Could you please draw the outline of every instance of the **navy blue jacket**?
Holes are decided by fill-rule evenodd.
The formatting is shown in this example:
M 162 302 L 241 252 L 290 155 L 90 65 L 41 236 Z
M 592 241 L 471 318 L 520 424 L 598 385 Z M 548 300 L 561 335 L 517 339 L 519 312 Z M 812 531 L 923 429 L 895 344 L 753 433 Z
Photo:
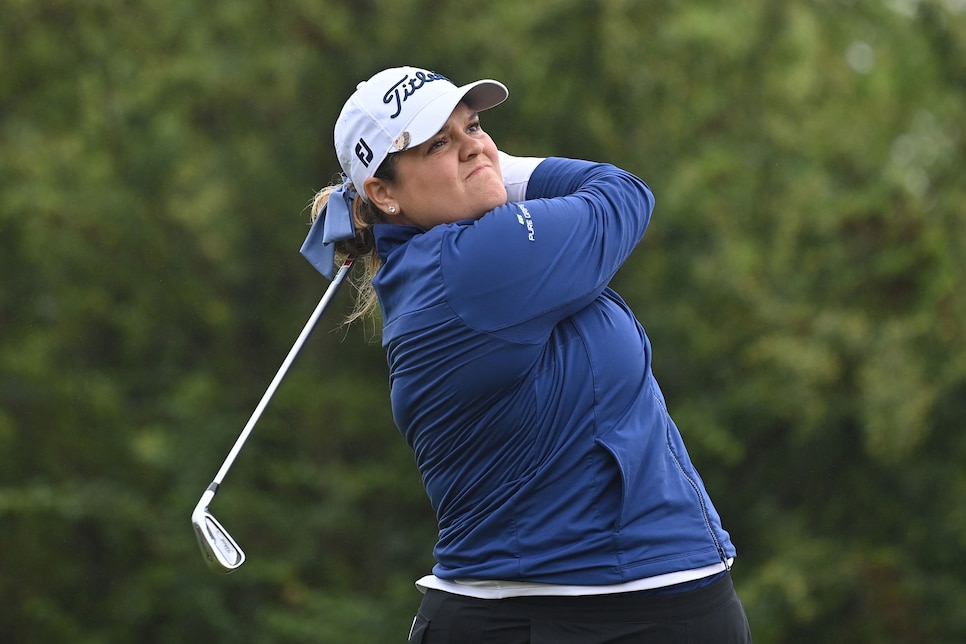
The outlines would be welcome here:
M 651 369 L 651 345 L 640 323 L 608 283 L 644 235 L 655 201 L 642 180 L 611 165 L 553 158 L 541 162 L 530 178 L 526 201 L 501 206 L 479 218 L 425 229 L 385 224 L 376 226 L 377 249 L 385 262 L 373 282 L 382 307 L 394 419 L 411 448 L 440 525 L 433 574 L 446 579 L 516 580 L 560 584 L 605 585 L 714 564 L 734 555 L 733 547 L 687 453 Z

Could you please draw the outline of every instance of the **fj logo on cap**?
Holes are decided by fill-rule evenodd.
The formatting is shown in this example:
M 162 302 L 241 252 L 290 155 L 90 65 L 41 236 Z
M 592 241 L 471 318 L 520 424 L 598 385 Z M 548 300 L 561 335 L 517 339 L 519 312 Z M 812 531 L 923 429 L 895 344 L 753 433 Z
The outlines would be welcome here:
M 364 166 L 368 168 L 373 158 L 373 152 L 371 149 L 361 137 L 355 148 L 355 153 Z

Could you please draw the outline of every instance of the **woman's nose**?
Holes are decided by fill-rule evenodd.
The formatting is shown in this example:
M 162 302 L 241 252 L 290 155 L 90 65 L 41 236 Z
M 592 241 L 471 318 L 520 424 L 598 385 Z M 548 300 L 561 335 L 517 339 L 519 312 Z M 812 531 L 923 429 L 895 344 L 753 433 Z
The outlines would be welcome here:
M 484 146 L 483 141 L 478 138 L 470 136 L 464 133 L 462 134 L 463 140 L 461 143 L 461 151 L 463 159 L 469 159 L 481 153 Z

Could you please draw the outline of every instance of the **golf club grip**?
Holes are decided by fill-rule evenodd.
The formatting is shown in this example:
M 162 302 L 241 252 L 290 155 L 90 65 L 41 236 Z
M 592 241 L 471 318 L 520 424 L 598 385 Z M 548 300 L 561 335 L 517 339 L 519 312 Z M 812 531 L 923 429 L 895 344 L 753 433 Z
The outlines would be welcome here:
M 352 258 L 347 258 L 338 271 L 293 345 L 276 374 L 232 448 L 214 479 L 212 485 L 220 485 L 235 459 L 288 370 L 319 320 L 341 287 L 351 267 Z

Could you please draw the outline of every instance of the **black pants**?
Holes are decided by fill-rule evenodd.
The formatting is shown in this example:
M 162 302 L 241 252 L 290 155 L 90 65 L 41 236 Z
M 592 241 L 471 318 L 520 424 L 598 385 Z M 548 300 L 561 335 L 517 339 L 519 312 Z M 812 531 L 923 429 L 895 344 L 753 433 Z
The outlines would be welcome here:
M 735 592 L 730 575 L 725 576 L 704 588 L 675 594 L 657 594 L 647 591 L 606 595 L 574 597 L 526 597 L 488 600 L 465 597 L 435 590 L 427 591 L 417 614 L 409 640 L 409 644 L 592 644 L 683 643 L 745 644 L 753 641 L 743 607 Z

